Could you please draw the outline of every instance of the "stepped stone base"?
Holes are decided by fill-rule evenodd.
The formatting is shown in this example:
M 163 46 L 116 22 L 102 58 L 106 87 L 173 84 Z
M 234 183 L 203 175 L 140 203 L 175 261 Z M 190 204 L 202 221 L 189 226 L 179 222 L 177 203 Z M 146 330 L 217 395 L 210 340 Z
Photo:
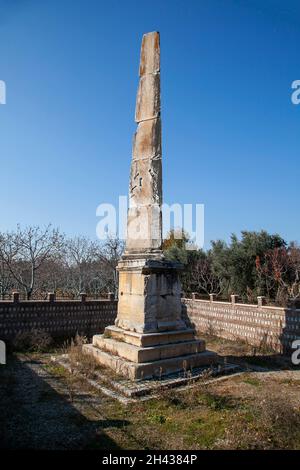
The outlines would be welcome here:
M 186 355 L 187 355 L 205 351 L 205 342 L 201 340 L 196 339 L 189 341 L 178 343 L 174 343 L 145 347 L 141 347 L 109 338 L 104 337 L 104 335 L 95 335 L 93 338 L 93 346 L 97 347 L 102 350 L 121 357 L 129 361 L 141 363 L 149 362 Z
M 164 259 L 160 250 L 154 257 L 139 253 L 135 256 L 128 254 L 124 255 L 118 264 L 119 284 L 118 314 L 114 325 L 106 327 L 103 335 L 94 335 L 92 345 L 83 345 L 83 351 L 94 356 L 99 363 L 112 369 L 119 375 L 134 380 L 158 378 L 182 371 L 186 371 L 218 362 L 216 354 L 205 350 L 205 341 L 196 338 L 194 329 L 188 328 L 182 316 L 180 273 L 181 265 Z
M 164 344 L 175 343 L 193 340 L 195 336 L 195 329 L 174 330 L 162 332 L 148 333 L 139 333 L 127 330 L 122 329 L 116 326 L 111 325 L 105 328 L 104 336 L 107 337 L 142 347 L 155 346 Z
M 118 374 L 127 377 L 131 380 L 154 378 L 158 378 L 182 370 L 190 370 L 194 368 L 213 364 L 217 362 L 217 354 L 210 351 L 204 351 L 200 353 L 190 354 L 143 363 L 133 362 L 123 358 L 110 352 L 107 352 L 92 344 L 83 345 L 83 352 L 93 355 L 93 356 L 99 363 L 112 369 Z
M 94 335 L 92 344 L 84 345 L 83 350 L 85 353 L 93 355 L 98 362 L 103 365 L 112 368 L 117 374 L 125 376 L 132 380 L 143 379 L 156 378 L 184 370 L 190 370 L 194 368 L 212 364 L 217 362 L 218 357 L 215 353 L 205 350 L 205 341 L 195 338 L 195 333 L 193 329 L 189 329 L 151 333 L 140 333 L 124 330 L 115 326 L 110 326 L 105 329 L 104 335 Z

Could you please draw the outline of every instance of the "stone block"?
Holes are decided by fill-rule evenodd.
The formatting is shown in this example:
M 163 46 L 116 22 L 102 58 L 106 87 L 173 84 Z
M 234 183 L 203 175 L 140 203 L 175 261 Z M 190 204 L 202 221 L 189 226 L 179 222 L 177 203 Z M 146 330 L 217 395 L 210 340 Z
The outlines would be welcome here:
M 266 297 L 264 296 L 258 296 L 257 299 L 258 307 L 262 307 L 262 306 L 266 305 Z
M 148 332 L 182 329 L 187 328 L 181 316 L 181 287 L 177 270 L 172 268 L 173 264 L 161 261 L 156 263 L 155 266 L 145 260 L 141 261 L 124 260 L 118 265 L 119 277 L 119 293 L 118 314 L 116 322 L 116 326 L 141 333 Z
M 20 301 L 20 293 L 17 291 L 13 291 L 12 294 L 12 302 L 17 303 Z
M 136 104 L 135 121 L 138 123 L 146 120 L 158 118 L 160 115 L 160 75 L 158 74 L 154 75 L 150 74 L 149 75 L 145 75 L 140 78 L 138 90 L 137 95 Z
M 152 204 L 156 205 L 161 204 L 161 188 L 162 182 L 161 178 L 162 170 L 161 166 L 162 166 L 161 158 L 156 158 L 152 159 L 132 160 L 130 180 L 130 196 L 129 207 L 131 208 L 135 207 L 142 213 L 140 207 L 143 206 L 148 206 Z M 148 222 L 149 226 L 151 230 L 151 218 Z M 143 221 L 139 223 L 146 226 L 146 222 Z M 141 209 L 146 211 L 147 216 L 147 207 Z M 160 209 L 157 213 L 160 214 Z M 136 211 L 134 215 L 137 215 Z M 139 217 L 140 213 L 138 213 Z
M 175 344 L 184 341 L 190 341 L 194 339 L 195 335 L 195 331 L 192 329 L 177 330 L 171 331 L 150 333 L 144 334 L 125 330 L 112 325 L 105 328 L 105 336 L 142 347 L 153 346 L 171 343 Z
M 193 354 L 205 351 L 205 341 L 194 339 L 189 341 L 144 347 L 141 347 L 114 339 L 105 337 L 104 335 L 95 335 L 93 338 L 93 346 L 97 347 L 105 351 L 121 357 L 130 361 L 142 363 L 168 358 Z
M 133 159 L 138 159 L 153 158 L 158 155 L 161 156 L 161 122 L 159 118 L 146 121 L 143 121 L 138 124 L 136 132 L 134 136 L 133 143 L 133 148 L 132 153 Z
M 162 214 L 160 204 L 149 205 L 129 207 L 127 221 L 127 231 L 126 250 L 130 252 L 137 252 L 141 253 L 144 251 L 157 250 L 161 248 L 162 239 L 161 226 L 161 222 Z
M 149 73 L 158 73 L 160 70 L 160 47 L 159 32 L 152 32 L 144 35 L 142 41 L 141 51 L 140 58 L 140 62 L 139 75 L 142 76 Z
M 109 367 L 114 370 L 115 373 L 127 377 L 132 380 L 153 378 L 154 377 L 158 378 L 179 371 L 186 371 L 199 367 L 213 364 L 218 362 L 218 357 L 216 353 L 207 350 L 203 352 L 199 353 L 176 357 L 144 363 L 140 363 L 129 361 L 119 356 L 109 353 L 90 344 L 88 345 L 83 345 L 83 352 L 92 355 L 101 365 Z
M 55 294 L 54 292 L 50 292 L 47 294 L 47 298 L 49 302 L 54 302 L 55 300 Z

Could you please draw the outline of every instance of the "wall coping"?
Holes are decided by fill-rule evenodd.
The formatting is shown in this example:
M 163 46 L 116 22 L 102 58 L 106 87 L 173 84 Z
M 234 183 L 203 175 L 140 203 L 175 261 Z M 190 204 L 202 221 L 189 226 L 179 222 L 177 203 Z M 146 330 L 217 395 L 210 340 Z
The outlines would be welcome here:
M 61 303 L 85 303 L 86 304 L 96 302 L 104 302 L 108 303 L 115 302 L 119 302 L 115 299 L 88 299 L 84 302 L 80 299 L 56 299 L 52 302 L 46 299 L 47 300 L 37 300 L 34 299 L 30 300 L 21 300 L 17 302 L 13 302 L 12 300 L 0 300 L 0 307 L 2 304 L 9 305 L 14 305 L 27 304 L 25 305 L 32 303 L 36 304 L 39 303 L 43 304 L 50 305 Z
M 55 299 L 55 301 L 51 302 L 48 300 L 21 300 L 18 302 L 14 302 L 11 300 L 0 300 L 0 308 L 2 304 L 3 305 L 16 305 L 14 306 L 25 304 L 25 305 L 36 304 L 40 303 L 44 305 L 67 304 L 74 303 L 74 304 L 111 303 L 116 303 L 119 301 L 116 299 L 104 299 L 87 299 L 83 303 L 81 299 Z M 235 303 L 233 304 L 229 301 L 213 301 L 202 299 L 194 299 L 182 297 L 182 301 L 204 303 L 212 305 L 220 305 L 230 307 L 233 309 L 236 307 L 241 307 L 246 308 L 246 307 L 264 310 L 275 310 L 283 313 L 288 311 L 291 312 L 300 313 L 300 309 L 287 308 L 274 306 L 270 306 L 266 305 L 260 306 L 257 304 L 253 304 Z
M 247 307 L 259 309 L 276 310 L 281 312 L 285 312 L 288 311 L 293 312 L 300 313 L 300 309 L 287 308 L 283 307 L 271 306 L 266 305 L 260 306 L 257 304 L 248 304 L 238 303 L 232 304 L 229 300 L 228 302 L 224 301 L 210 301 L 208 298 L 207 300 L 203 299 L 196 299 L 184 298 L 181 300 L 192 302 L 206 303 L 215 305 L 216 304 L 228 306 L 234 308 L 237 306 L 243 307 Z

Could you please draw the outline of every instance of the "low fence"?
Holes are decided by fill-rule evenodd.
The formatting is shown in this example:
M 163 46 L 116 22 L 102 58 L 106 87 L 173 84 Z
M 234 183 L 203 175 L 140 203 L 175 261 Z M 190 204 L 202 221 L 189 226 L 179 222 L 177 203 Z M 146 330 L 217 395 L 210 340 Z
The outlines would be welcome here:
M 243 340 L 254 346 L 260 347 L 267 346 L 279 352 L 289 350 L 293 341 L 300 338 L 300 309 L 283 308 L 263 305 L 263 298 L 258 298 L 258 305 L 241 304 L 236 302 L 236 296 L 231 296 L 231 302 L 216 301 L 214 295 L 211 295 L 210 300 L 189 299 L 183 298 L 183 315 L 188 323 L 195 327 L 199 332 L 206 332 L 224 338 L 232 340 Z M 49 294 L 47 301 L 21 301 L 16 293 L 10 301 L 0 301 L 0 340 L 11 341 L 17 333 L 37 329 L 46 331 L 54 338 L 58 338 L 74 336 L 77 332 L 89 336 L 102 332 L 106 326 L 114 324 L 117 313 L 117 302 L 111 294 L 107 300 L 88 300 L 85 294 L 81 294 L 81 300 L 56 300 L 53 294 Z
M 263 305 L 263 298 L 258 298 L 258 305 L 241 304 L 236 302 L 236 296 L 232 296 L 231 302 L 224 302 L 216 301 L 212 295 L 210 300 L 200 300 L 195 298 L 189 299 L 183 299 L 183 313 L 188 321 L 200 332 L 206 332 L 226 339 L 247 341 L 250 344 L 257 347 L 266 347 L 281 353 L 290 350 L 293 341 L 300 338 L 300 310 L 298 309 L 276 307 Z
M 94 334 L 101 333 L 107 325 L 113 324 L 117 314 L 117 301 L 111 299 L 103 300 L 87 300 L 83 295 L 81 300 L 67 301 L 55 300 L 51 295 L 48 301 L 19 301 L 17 300 L 0 302 L 0 339 L 6 341 L 13 340 L 17 333 L 28 331 L 36 329 L 45 331 L 54 338 L 65 338 L 73 336 L 77 333 L 86 335 L 90 337 Z

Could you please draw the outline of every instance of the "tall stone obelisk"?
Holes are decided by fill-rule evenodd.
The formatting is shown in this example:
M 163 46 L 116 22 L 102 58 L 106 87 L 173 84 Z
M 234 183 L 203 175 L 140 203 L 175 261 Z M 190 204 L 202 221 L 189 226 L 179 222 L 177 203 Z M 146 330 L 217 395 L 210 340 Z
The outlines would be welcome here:
M 205 342 L 195 338 L 195 330 L 188 328 L 182 317 L 181 294 L 181 286 L 179 278 L 180 264 L 165 260 L 162 251 L 162 159 L 160 103 L 160 45 L 158 32 L 151 32 L 143 36 L 140 61 L 139 82 L 136 105 L 135 119 L 137 123 L 137 130 L 134 136 L 130 180 L 126 248 L 121 260 L 118 264 L 119 285 L 118 313 L 114 326 L 108 326 L 103 335 L 94 335 L 92 345 L 84 345 L 84 351 L 92 354 L 103 364 L 132 379 L 145 378 L 164 375 L 175 371 L 215 362 L 216 355 L 205 350 Z
M 160 86 L 160 44 L 158 31 L 143 35 L 140 60 L 139 81 L 136 103 L 135 121 L 137 122 L 137 128 L 133 141 L 133 145 L 129 191 L 129 205 L 127 227 L 126 249 L 121 261 L 118 266 L 119 274 L 119 292 L 118 317 L 116 321 L 116 326 L 141 333 L 184 328 L 185 326 L 181 318 L 181 288 L 178 276 L 179 264 L 164 261 L 162 251 L 162 168 Z M 169 276 L 162 276 L 163 272 Z
M 140 76 L 136 104 L 135 120 L 137 124 L 137 129 L 134 137 L 133 145 L 129 193 L 129 206 L 127 226 L 126 254 L 132 254 L 136 253 L 140 256 L 143 253 L 151 257 L 155 255 L 161 256 L 162 232 L 162 217 L 161 213 L 162 197 L 162 165 L 160 101 L 160 44 L 158 32 L 152 32 L 143 36 L 140 59 L 139 78 Z

